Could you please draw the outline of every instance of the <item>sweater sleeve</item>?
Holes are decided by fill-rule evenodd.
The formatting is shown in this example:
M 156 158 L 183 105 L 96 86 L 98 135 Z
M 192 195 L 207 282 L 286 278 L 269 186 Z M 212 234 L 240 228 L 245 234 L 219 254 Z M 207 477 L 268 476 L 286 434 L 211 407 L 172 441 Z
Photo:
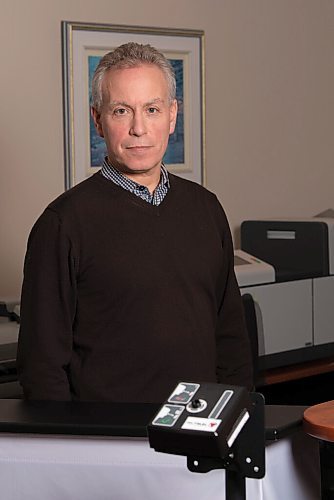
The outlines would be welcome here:
M 221 291 L 221 301 L 219 305 L 218 318 L 216 333 L 217 365 L 216 370 L 218 382 L 247 387 L 249 389 L 253 389 L 253 371 L 250 342 L 246 326 L 242 301 L 234 270 L 234 256 L 232 239 L 226 215 L 219 204 L 224 227 L 223 248 L 223 278 L 220 283 Z
M 75 314 L 76 296 L 75 264 L 72 246 L 56 213 L 47 208 L 33 228 L 29 237 L 24 269 L 24 276 L 21 300 L 21 321 L 18 345 L 17 364 L 19 380 L 23 388 L 25 398 L 37 400 L 70 400 L 71 396 L 67 373 L 67 368 L 70 362 L 72 347 L 72 326 Z

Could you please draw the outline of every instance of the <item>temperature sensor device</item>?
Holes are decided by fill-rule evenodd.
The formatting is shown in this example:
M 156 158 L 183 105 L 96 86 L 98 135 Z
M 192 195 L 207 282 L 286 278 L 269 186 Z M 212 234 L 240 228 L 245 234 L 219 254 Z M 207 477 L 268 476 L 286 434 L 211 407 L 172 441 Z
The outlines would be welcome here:
M 225 469 L 225 500 L 245 500 L 246 496 L 245 477 L 260 479 L 265 475 L 264 397 L 258 393 L 250 393 L 243 387 L 210 383 L 180 382 L 147 427 L 150 445 L 155 451 L 187 456 L 187 467 L 191 472 L 204 473 L 214 469 Z
M 200 454 L 203 456 L 217 458 L 226 456 L 243 427 L 250 417 L 250 412 L 252 408 L 252 403 L 247 390 L 241 387 L 209 383 L 202 384 L 190 382 L 180 382 L 148 426 L 150 445 L 157 451 L 192 456 Z

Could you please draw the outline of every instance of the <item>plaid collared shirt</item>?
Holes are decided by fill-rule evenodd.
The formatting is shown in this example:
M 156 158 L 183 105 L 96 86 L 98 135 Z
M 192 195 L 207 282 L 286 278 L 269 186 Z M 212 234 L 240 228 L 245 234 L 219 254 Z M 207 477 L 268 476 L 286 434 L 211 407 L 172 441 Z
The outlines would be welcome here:
M 106 157 L 100 172 L 104 177 L 137 196 L 149 203 L 158 206 L 163 201 L 170 187 L 168 173 L 163 163 L 161 166 L 161 177 L 158 185 L 152 194 L 149 192 L 148 188 L 133 181 L 124 175 L 109 163 L 107 157 Z

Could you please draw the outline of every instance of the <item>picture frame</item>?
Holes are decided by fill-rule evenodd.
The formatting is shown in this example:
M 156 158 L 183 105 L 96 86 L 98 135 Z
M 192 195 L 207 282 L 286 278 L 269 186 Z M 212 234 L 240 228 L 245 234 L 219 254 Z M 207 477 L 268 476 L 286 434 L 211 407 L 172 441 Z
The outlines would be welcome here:
M 100 58 L 106 53 L 120 45 L 131 41 L 144 44 L 150 44 L 162 52 L 171 62 L 176 75 L 177 87 L 177 97 L 179 110 L 175 133 L 171 135 L 168 147 L 163 160 L 168 171 L 201 184 L 205 184 L 205 143 L 204 82 L 204 31 L 198 30 L 146 27 L 62 21 L 62 50 L 64 141 L 65 189 L 69 189 L 100 169 L 106 151 L 104 142 L 96 132 L 90 114 L 90 89 L 93 72 Z

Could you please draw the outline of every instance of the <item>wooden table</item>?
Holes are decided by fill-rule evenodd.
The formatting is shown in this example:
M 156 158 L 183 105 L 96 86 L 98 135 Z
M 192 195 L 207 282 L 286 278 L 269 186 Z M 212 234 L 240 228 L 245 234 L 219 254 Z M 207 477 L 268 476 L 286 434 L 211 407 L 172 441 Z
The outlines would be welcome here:
M 304 414 L 303 425 L 305 432 L 310 435 L 319 440 L 321 472 L 321 500 L 334 500 L 334 400 L 312 406 L 305 410 Z

